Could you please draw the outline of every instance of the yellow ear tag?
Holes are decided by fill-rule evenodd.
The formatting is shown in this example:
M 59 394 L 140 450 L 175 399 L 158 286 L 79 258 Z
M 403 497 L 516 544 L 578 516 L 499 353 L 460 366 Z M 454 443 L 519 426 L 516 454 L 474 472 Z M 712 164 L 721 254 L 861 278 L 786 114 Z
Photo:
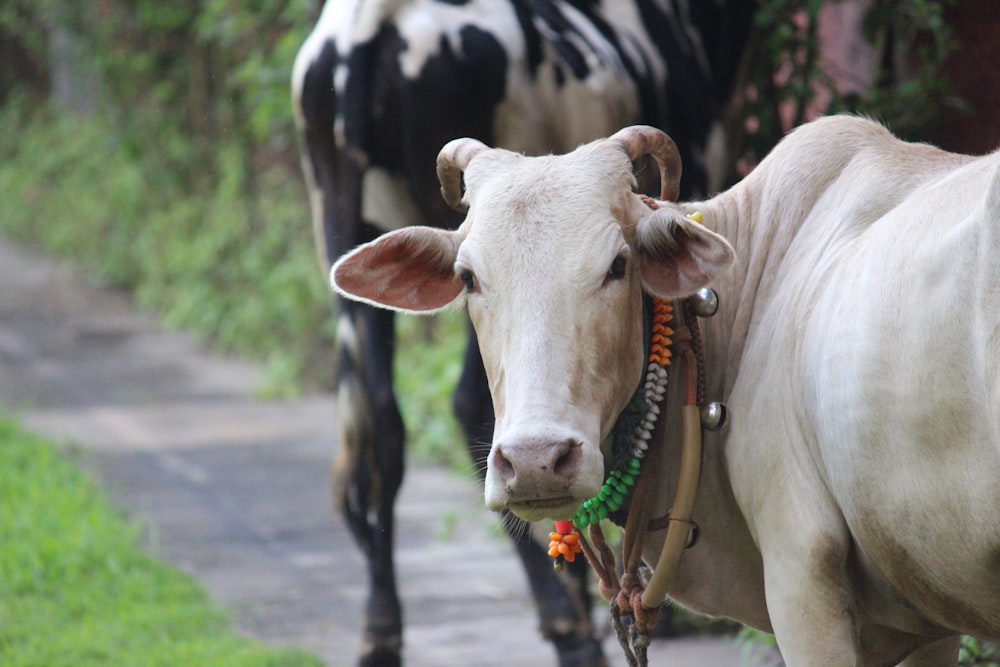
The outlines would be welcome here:
M 696 211 L 686 215 L 686 218 L 699 225 L 703 223 L 703 215 L 700 211 Z M 692 234 L 684 226 L 679 226 L 682 231 L 690 238 L 692 238 Z

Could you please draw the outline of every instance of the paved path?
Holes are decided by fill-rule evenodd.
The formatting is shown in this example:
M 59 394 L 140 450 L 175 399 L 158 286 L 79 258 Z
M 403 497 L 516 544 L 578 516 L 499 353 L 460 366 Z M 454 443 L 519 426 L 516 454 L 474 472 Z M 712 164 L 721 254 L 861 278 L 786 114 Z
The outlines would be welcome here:
M 335 447 L 332 397 L 317 396 L 291 402 L 261 401 L 252 396 L 263 375 L 259 367 L 209 354 L 189 336 L 163 331 L 152 317 L 136 313 L 125 296 L 96 286 L 51 260 L 0 241 L 0 404 L 34 431 L 80 447 L 82 461 L 109 488 L 112 499 L 143 523 L 145 547 L 197 577 L 220 602 L 232 609 L 240 630 L 265 641 L 298 646 L 319 653 L 331 666 L 351 665 L 356 652 L 365 584 L 363 564 L 341 521 L 330 510 L 328 467 Z M 554 665 L 554 652 L 540 639 L 521 570 L 482 504 L 476 484 L 435 468 L 410 466 L 399 503 L 398 570 L 406 616 L 405 657 L 409 667 Z M 693 639 L 653 642 L 652 663 L 677 667 L 741 665 L 741 647 L 730 640 Z M 615 665 L 623 662 L 611 636 L 606 647 Z

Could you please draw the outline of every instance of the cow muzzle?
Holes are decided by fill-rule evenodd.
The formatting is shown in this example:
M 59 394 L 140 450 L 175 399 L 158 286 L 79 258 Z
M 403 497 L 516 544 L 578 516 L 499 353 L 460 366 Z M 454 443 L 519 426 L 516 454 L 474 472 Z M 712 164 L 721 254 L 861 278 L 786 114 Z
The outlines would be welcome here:
M 582 438 L 571 436 L 555 437 L 535 436 L 506 437 L 495 442 L 489 456 L 485 487 L 486 505 L 493 510 L 509 509 L 520 518 L 531 521 L 547 518 L 566 519 L 574 514 L 582 501 L 598 493 L 603 477 L 603 460 L 597 447 L 588 447 Z

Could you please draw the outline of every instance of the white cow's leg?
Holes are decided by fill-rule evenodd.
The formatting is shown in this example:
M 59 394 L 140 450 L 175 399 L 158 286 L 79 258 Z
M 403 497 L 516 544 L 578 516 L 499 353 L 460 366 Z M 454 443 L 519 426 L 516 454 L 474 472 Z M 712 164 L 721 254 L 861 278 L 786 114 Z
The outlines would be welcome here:
M 802 531 L 810 532 L 810 527 L 798 525 L 779 539 L 769 541 L 771 548 L 764 551 L 765 593 L 770 617 L 782 656 L 789 667 L 820 665 L 828 667 L 853 667 L 862 665 L 856 607 L 848 586 L 846 565 L 848 552 L 846 541 L 835 535 L 819 533 L 803 536 Z
M 898 667 L 955 667 L 958 663 L 960 637 L 957 635 L 945 638 L 924 646 L 916 650 L 901 663 Z

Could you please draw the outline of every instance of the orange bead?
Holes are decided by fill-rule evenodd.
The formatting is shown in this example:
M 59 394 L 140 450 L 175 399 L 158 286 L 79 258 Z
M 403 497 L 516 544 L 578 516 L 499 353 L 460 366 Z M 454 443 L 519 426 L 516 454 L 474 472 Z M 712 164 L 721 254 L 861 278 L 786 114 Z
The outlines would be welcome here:
M 577 533 L 571 533 L 563 536 L 562 541 L 567 544 L 574 545 L 578 545 L 580 535 Z
M 551 544 L 547 554 L 551 557 L 556 557 L 560 555 L 560 551 L 559 547 L 562 544 Z

